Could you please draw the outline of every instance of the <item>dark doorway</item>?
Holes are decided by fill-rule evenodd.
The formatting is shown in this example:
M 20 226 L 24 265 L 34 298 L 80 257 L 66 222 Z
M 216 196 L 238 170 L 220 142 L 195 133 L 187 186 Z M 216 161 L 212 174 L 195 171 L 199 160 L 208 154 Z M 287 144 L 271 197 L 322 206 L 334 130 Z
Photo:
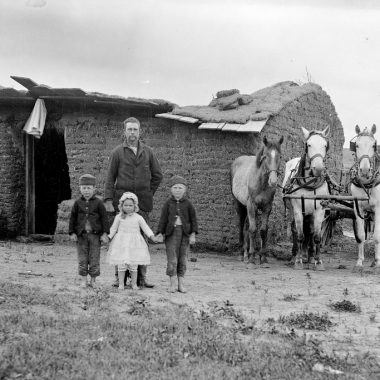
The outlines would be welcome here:
M 64 200 L 71 199 L 71 193 L 69 172 L 63 131 L 56 128 L 53 123 L 46 123 L 42 137 L 35 141 L 35 233 L 53 235 L 56 229 L 58 204 Z

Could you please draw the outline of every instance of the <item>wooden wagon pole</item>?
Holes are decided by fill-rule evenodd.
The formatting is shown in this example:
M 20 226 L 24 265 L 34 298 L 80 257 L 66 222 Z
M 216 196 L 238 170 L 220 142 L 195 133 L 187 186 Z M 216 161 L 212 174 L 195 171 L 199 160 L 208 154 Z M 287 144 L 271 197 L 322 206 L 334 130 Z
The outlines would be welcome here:
M 333 200 L 340 201 L 338 200 L 349 201 L 355 201 L 353 200 L 362 201 L 367 201 L 370 199 L 367 197 L 356 197 L 350 196 L 330 195 L 313 195 L 311 196 L 303 196 L 303 199 L 312 200 Z M 301 199 L 301 196 L 297 195 L 285 195 L 282 197 L 286 198 L 293 199 Z
M 25 134 L 25 148 L 26 152 L 25 157 L 25 194 L 26 198 L 25 205 L 25 235 L 28 236 L 31 234 L 35 233 L 35 179 L 34 150 L 34 135 Z

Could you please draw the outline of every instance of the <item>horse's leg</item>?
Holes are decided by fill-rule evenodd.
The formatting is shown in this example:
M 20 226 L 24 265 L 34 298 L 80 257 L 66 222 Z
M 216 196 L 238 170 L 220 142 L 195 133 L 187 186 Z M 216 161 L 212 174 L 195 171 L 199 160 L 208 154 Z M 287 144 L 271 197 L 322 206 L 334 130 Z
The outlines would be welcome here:
M 239 243 L 241 251 L 240 257 L 242 261 L 247 259 L 248 257 L 248 252 L 246 238 L 246 228 L 245 223 L 246 225 L 247 211 L 247 207 L 245 206 L 237 200 L 235 200 L 236 208 L 237 213 L 239 218 Z
M 355 211 L 356 217 L 354 221 L 354 228 L 355 236 L 358 246 L 358 259 L 354 268 L 353 267 L 353 272 L 359 271 L 360 273 L 363 269 L 364 253 L 365 231 L 364 224 L 364 220 L 358 216 Z
M 250 200 L 249 199 L 247 206 L 247 210 L 249 223 L 249 227 L 248 231 L 250 247 L 249 250 L 249 262 L 255 264 L 255 253 L 254 249 L 256 232 L 256 217 L 257 207 L 255 203 Z
M 241 259 L 245 262 L 248 262 L 248 255 L 250 244 L 249 233 L 248 228 L 249 230 L 249 222 L 247 214 L 244 222 L 243 229 L 243 259 Z
M 315 253 L 314 268 L 315 270 L 324 271 L 325 269 L 322 260 L 320 256 L 321 242 L 321 230 L 322 224 L 324 217 L 325 212 L 323 208 L 319 207 L 315 212 L 314 217 L 314 235 Z
M 292 255 L 291 260 L 293 263 L 294 264 L 298 251 L 298 244 L 297 231 L 295 223 L 295 222 L 294 218 L 291 223 L 292 242 Z
M 380 246 L 379 242 L 380 238 L 380 212 L 375 212 L 375 218 L 374 216 L 375 222 L 373 236 L 374 244 L 375 242 L 375 256 L 373 261 L 371 265 L 377 273 L 380 272 Z
M 304 255 L 304 250 L 303 243 L 304 239 L 303 224 L 303 216 L 301 210 L 301 209 L 294 207 L 294 218 L 297 234 L 297 242 L 298 250 L 295 258 L 294 267 L 296 269 L 303 269 L 303 264 L 302 259 Z
M 309 215 L 303 218 L 303 230 L 304 238 L 302 244 L 302 248 L 303 254 L 302 258 L 304 266 L 304 269 L 309 269 L 310 259 L 313 254 L 309 249 L 312 244 L 314 229 L 311 223 L 311 216 Z M 312 254 L 311 256 L 310 253 Z
M 265 207 L 264 208 L 261 217 L 260 238 L 261 236 L 261 248 L 259 254 L 260 262 L 261 263 L 259 264 L 268 263 L 267 256 L 267 244 L 268 222 L 269 218 L 272 208 L 272 202 Z

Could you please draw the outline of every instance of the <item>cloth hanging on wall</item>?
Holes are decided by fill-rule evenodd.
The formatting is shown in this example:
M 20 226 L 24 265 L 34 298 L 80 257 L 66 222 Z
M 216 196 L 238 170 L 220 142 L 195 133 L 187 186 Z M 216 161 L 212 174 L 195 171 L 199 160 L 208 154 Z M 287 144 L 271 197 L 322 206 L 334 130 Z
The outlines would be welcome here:
M 34 106 L 33 110 L 26 123 L 23 129 L 26 133 L 33 135 L 37 138 L 40 138 L 43 133 L 47 112 L 44 100 L 40 99 L 37 99 Z

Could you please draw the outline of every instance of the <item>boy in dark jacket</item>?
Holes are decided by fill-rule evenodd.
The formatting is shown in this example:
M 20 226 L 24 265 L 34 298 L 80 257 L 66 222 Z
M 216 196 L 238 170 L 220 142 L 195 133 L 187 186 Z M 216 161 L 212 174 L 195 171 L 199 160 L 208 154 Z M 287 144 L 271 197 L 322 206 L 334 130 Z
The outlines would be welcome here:
M 96 277 L 100 275 L 100 248 L 101 242 L 108 243 L 109 226 L 108 217 L 103 201 L 95 196 L 95 177 L 89 174 L 81 175 L 79 180 L 81 197 L 76 200 L 72 208 L 69 226 L 69 234 L 71 240 L 77 243 L 78 263 L 79 274 L 82 278 L 81 287 L 86 289 L 87 285 L 87 275 L 89 274 L 91 278 L 90 286 L 94 287 Z
M 184 285 L 184 277 L 186 270 L 187 253 L 189 246 L 195 244 L 195 236 L 198 232 L 198 226 L 195 209 L 192 204 L 185 196 L 187 185 L 186 180 L 180 176 L 173 176 L 169 181 L 171 196 L 165 203 L 162 209 L 161 215 L 157 231 L 157 237 L 162 240 L 165 234 L 165 242 L 167 258 L 167 268 L 166 273 L 170 278 L 170 292 L 176 292 L 176 275 L 178 278 L 178 292 L 186 293 Z

